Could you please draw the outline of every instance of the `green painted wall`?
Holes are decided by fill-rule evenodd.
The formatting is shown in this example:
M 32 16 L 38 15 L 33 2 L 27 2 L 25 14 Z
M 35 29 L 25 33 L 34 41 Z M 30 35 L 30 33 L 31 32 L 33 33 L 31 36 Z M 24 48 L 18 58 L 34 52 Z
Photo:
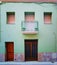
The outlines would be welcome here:
M 55 7 L 55 4 L 50 4 L 44 3 L 44 4 L 30 3 L 5 3 L 1 5 L 1 31 L 2 29 L 1 37 L 1 41 L 0 45 L 1 45 L 0 49 L 3 49 L 1 50 L 0 51 L 0 53 L 5 53 L 5 42 L 8 41 L 13 41 L 14 43 L 14 52 L 17 53 L 24 53 L 24 39 L 38 39 L 38 52 L 55 52 L 55 49 L 57 52 L 57 43 L 56 45 L 57 42 L 57 23 L 56 25 L 57 21 L 57 14 L 56 16 L 57 10 L 57 4 Z M 21 22 L 25 20 L 24 16 L 24 12 L 35 12 L 35 20 L 38 21 L 39 25 L 38 28 L 39 26 L 39 30 L 37 35 L 23 35 L 21 29 Z M 13 24 L 6 24 L 7 20 L 6 16 L 6 12 L 15 12 L 15 23 Z M 52 23 L 50 24 L 44 24 L 44 12 L 52 12 Z M 56 46 L 56 49 L 55 47 Z
M 1 41 L 1 3 L 0 5 L 0 54 L 2 52 L 2 48 Z M 3 48 L 3 50 L 4 50 L 4 49 Z
M 1 3 L 0 5 L 0 42 L 1 40 Z

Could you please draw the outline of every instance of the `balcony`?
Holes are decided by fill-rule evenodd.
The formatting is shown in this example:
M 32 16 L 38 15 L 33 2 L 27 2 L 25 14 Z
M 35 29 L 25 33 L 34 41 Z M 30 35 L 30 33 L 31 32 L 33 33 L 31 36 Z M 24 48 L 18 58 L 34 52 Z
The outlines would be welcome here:
M 25 34 L 37 34 L 38 32 L 38 22 L 36 21 L 32 22 L 28 22 L 24 21 L 24 23 L 23 21 L 21 25 L 22 27 L 22 33 Z

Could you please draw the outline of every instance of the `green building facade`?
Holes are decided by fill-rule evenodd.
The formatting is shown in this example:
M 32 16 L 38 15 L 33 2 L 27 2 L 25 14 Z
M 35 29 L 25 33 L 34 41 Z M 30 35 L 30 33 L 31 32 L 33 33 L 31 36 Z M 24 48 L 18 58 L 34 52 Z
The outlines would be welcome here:
M 55 60 L 56 62 L 57 55 L 56 57 L 57 52 L 56 54 L 57 50 L 57 4 L 51 3 L 1 3 L 0 6 L 0 61 L 19 61 L 17 62 L 22 61 L 50 61 Z

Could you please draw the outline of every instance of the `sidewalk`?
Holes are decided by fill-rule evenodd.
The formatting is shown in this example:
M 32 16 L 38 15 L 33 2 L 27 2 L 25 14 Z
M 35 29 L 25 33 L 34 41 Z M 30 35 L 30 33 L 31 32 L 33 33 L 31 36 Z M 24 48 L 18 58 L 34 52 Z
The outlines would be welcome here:
M 0 62 L 0 65 L 57 65 L 57 62 L 51 63 L 53 62 Z

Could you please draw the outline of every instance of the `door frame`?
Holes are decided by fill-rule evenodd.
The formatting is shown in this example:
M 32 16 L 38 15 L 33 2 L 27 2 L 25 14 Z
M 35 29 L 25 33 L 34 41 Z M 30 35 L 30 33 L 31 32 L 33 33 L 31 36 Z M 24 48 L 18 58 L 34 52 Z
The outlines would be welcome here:
M 24 58 L 26 62 L 25 55 L 25 41 L 27 40 L 31 41 L 36 40 L 37 42 L 37 60 L 35 61 L 38 61 L 38 39 L 24 39 Z

